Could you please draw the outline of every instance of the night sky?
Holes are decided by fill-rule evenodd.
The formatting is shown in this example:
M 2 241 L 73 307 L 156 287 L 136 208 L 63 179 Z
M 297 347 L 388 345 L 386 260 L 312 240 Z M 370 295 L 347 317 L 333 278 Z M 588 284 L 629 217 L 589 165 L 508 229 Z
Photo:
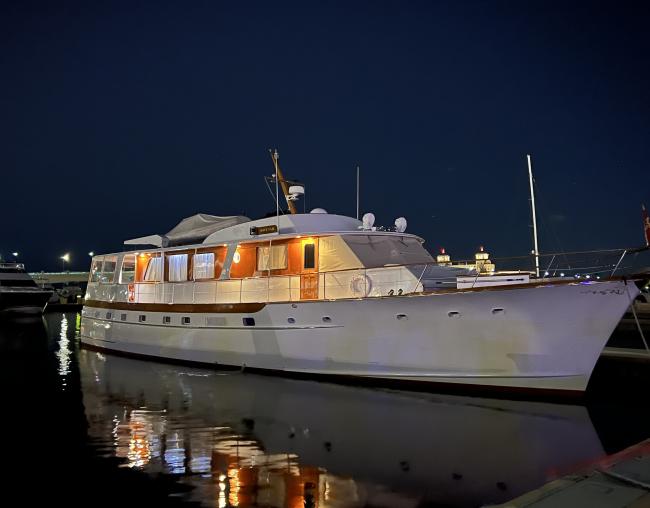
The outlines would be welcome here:
M 532 154 L 537 185 L 541 251 L 634 246 L 643 243 L 640 203 L 650 204 L 650 14 L 641 3 L 549 2 L 259 2 L 32 2 L 4 0 L 0 5 L 0 214 L 0 252 L 7 258 L 16 250 L 30 271 L 60 269 L 59 256 L 70 251 L 72 269 L 88 269 L 88 252 L 121 251 L 123 239 L 170 230 L 181 218 L 199 212 L 221 215 L 245 214 L 254 219 L 276 209 L 263 178 L 274 171 L 267 149 L 277 146 L 285 176 L 305 181 L 307 208 L 322 207 L 333 213 L 355 215 L 355 166 L 361 165 L 361 209 L 376 213 L 377 224 L 392 225 L 396 217 L 406 216 L 410 232 L 423 236 L 430 251 L 444 245 L 454 257 L 469 257 L 481 243 L 495 256 L 523 254 L 532 249 L 526 153 Z

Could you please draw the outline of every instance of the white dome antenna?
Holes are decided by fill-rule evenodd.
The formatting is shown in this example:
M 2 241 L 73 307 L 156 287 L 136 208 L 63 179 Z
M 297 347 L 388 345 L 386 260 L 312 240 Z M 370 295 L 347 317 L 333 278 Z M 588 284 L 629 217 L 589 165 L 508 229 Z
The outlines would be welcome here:
M 313 208 L 310 213 L 313 214 L 327 214 L 327 212 L 325 209 L 321 208 Z
M 369 213 L 364 214 L 362 218 L 363 228 L 365 230 L 372 230 L 373 226 L 375 222 L 375 218 L 374 214 L 369 212 Z
M 395 220 L 395 227 L 397 232 L 402 233 L 406 231 L 407 226 L 407 222 L 406 218 L 402 217 L 400 217 Z

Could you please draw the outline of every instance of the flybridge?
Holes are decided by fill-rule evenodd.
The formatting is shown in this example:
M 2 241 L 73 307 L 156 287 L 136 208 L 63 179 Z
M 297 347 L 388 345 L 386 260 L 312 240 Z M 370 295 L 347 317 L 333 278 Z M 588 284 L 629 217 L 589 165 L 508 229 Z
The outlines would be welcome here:
M 330 233 L 353 233 L 370 232 L 361 221 L 350 217 L 324 213 L 298 214 L 282 215 L 278 218 L 274 217 L 252 220 L 242 216 L 222 217 L 200 214 L 184 219 L 174 228 L 164 235 L 151 235 L 124 241 L 124 245 L 149 245 L 157 247 L 168 247 L 186 245 L 198 245 L 220 244 L 283 235 L 300 235 Z M 372 234 L 396 234 L 392 232 L 376 231 Z M 403 236 L 414 236 L 401 232 L 397 233 Z

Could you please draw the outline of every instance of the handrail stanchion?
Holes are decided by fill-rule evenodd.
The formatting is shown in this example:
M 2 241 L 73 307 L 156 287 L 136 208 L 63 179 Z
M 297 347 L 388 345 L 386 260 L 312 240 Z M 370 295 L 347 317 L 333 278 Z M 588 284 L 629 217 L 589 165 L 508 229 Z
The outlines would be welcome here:
M 428 266 L 428 264 L 424 264 L 422 272 L 416 283 L 415 287 L 413 291 L 413 292 L 417 292 L 417 289 L 419 285 Z
M 543 279 L 545 277 L 547 276 L 545 275 L 550 273 L 550 268 L 556 256 L 557 255 L 553 255 L 553 256 L 546 269 L 545 270 Z
M 627 252 L 627 249 L 625 249 L 619 260 L 616 264 L 610 276 L 613 276 L 614 274 L 614 273 L 619 266 L 625 256 Z

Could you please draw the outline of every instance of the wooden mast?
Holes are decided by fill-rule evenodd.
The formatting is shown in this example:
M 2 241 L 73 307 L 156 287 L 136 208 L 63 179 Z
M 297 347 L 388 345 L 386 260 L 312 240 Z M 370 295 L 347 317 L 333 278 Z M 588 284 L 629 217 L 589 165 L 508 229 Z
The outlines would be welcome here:
M 288 199 L 289 191 L 288 186 L 283 176 L 279 166 L 279 156 L 277 150 L 273 153 L 269 148 L 269 152 L 272 158 L 274 165 L 276 178 L 279 182 L 288 205 L 291 214 L 295 214 L 297 213 L 295 205 L 292 201 Z

